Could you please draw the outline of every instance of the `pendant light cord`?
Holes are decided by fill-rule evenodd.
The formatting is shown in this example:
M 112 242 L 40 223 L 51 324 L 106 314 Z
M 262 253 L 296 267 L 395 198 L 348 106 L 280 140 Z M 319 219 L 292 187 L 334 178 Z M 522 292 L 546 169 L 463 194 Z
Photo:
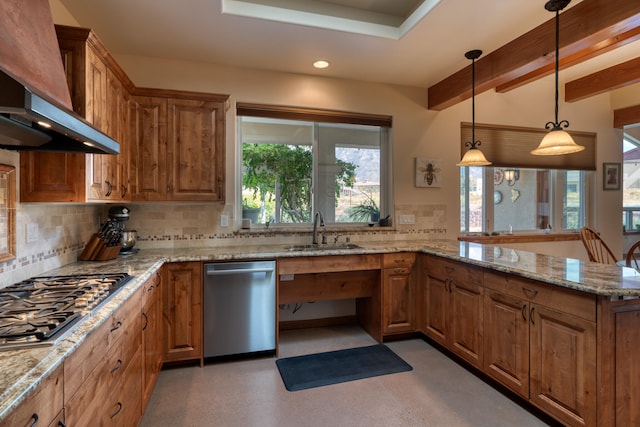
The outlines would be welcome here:
M 559 71 L 559 10 L 556 10 L 555 28 L 556 32 L 555 39 L 555 121 L 554 123 L 555 127 L 559 127 L 558 119 L 559 89 L 559 81 L 558 77 Z
M 475 135 L 475 58 L 473 58 L 472 61 L 472 131 L 471 146 L 474 147 L 476 146 Z

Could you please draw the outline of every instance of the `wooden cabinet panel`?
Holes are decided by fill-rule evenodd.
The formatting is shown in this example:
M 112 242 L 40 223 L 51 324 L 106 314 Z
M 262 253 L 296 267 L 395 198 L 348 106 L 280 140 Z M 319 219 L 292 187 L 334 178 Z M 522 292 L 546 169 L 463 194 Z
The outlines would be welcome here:
M 410 268 L 405 267 L 383 269 L 383 334 L 412 332 L 415 330 L 415 294 Z
M 450 325 L 449 329 L 451 350 L 472 364 L 477 367 L 481 367 L 483 360 L 483 288 L 474 283 L 454 281 L 450 287 Z M 476 274 L 481 274 L 477 269 Z
M 278 260 L 278 274 L 282 275 L 312 273 L 327 273 L 341 271 L 374 270 L 380 270 L 381 266 L 381 259 L 380 255 L 347 255 L 345 256 L 333 256 L 305 257 L 285 258 Z
M 85 154 L 37 152 L 20 152 L 20 202 L 75 202 L 82 201 L 85 185 Z
M 529 397 L 529 329 L 528 317 L 529 305 L 525 300 L 496 292 L 487 290 L 484 297 L 484 372 L 507 387 L 525 398 Z
M 167 199 L 167 127 L 166 123 L 167 113 L 167 98 L 133 96 L 132 110 L 133 141 L 131 149 L 131 190 L 133 199 L 143 201 L 161 201 Z
M 483 296 L 482 275 L 479 269 L 464 264 L 429 256 L 427 258 L 424 288 L 422 292 L 424 300 L 424 308 L 422 329 L 425 334 L 444 346 L 478 368 L 482 368 L 483 354 Z
M 61 366 L 50 375 L 10 414 L 0 422 L 0 427 L 8 427 L 40 425 L 46 426 L 52 424 L 59 419 L 65 420 L 60 414 L 63 408 L 63 368 Z
M 131 175 L 133 195 L 133 200 L 182 201 L 224 201 L 225 129 L 226 113 L 229 96 L 153 89 L 137 89 L 133 100 L 136 104 L 132 114 L 136 117 L 132 121 L 134 135 L 131 154 Z
M 164 346 L 163 346 L 161 285 L 160 274 L 148 280 L 143 286 L 142 333 L 142 345 L 141 349 L 142 353 L 141 361 L 142 383 L 142 412 L 146 406 L 155 385 L 162 363 Z
M 168 99 L 168 155 L 169 185 L 168 192 L 170 200 L 203 201 L 224 201 L 224 143 L 225 109 L 217 102 L 208 102 L 196 100 L 174 99 Z
M 168 263 L 163 268 L 163 282 L 162 286 L 165 354 L 164 361 L 201 360 L 203 356 L 202 333 L 203 322 L 202 315 L 202 288 L 203 284 L 202 269 L 202 264 L 198 262 Z
M 547 413 L 569 425 L 587 426 L 596 425 L 596 328 L 595 323 L 538 305 L 533 305 L 530 311 L 530 400 Z

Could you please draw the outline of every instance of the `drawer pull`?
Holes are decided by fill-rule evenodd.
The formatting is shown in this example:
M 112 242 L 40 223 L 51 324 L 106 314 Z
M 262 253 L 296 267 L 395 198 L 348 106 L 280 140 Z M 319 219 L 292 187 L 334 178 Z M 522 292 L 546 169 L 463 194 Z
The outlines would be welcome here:
M 57 425 L 59 426 L 57 427 L 67 427 L 64 421 L 60 420 L 59 420 Z
M 538 290 L 526 288 L 522 287 L 523 291 L 527 294 L 529 294 L 533 296 L 537 295 L 538 291 Z
M 144 317 L 145 323 L 142 329 L 142 331 L 145 331 L 148 326 L 148 318 L 147 314 L 143 312 L 142 315 Z
M 146 290 L 147 293 L 152 292 L 154 288 L 154 285 L 150 285 Z
M 535 325 L 534 317 L 534 313 L 535 307 L 531 307 L 530 314 L 530 321 L 532 325 Z
M 32 427 L 36 426 L 38 424 L 39 416 L 38 417 L 37 413 L 33 413 L 35 414 L 32 414 L 31 419 L 33 419 L 31 426 Z
M 401 268 L 395 268 L 394 271 L 394 273 L 398 273 L 397 274 L 401 273 L 405 273 L 406 271 L 405 269 Z
M 110 330 L 110 332 L 113 332 L 117 330 L 121 327 L 122 327 L 122 324 L 119 320 Z
M 526 317 L 526 304 L 523 304 L 521 311 L 523 320 L 525 321 L 527 320 Z
M 118 359 L 115 367 L 111 369 L 110 373 L 114 373 L 115 372 L 121 368 L 123 364 L 122 360 Z
M 394 262 L 397 263 L 403 263 L 406 261 L 403 259 L 395 259 Z
M 117 406 L 118 406 L 115 412 L 110 415 L 110 418 L 112 418 L 116 416 L 121 411 L 123 406 L 122 403 L 118 402 L 117 402 Z

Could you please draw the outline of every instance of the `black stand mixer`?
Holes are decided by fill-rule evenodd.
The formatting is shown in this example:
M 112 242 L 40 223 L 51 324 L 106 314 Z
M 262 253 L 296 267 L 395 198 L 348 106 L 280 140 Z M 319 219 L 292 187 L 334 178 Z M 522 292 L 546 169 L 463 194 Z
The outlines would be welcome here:
M 126 230 L 124 223 L 129 220 L 130 216 L 129 217 L 130 210 L 125 206 L 113 206 L 108 210 L 108 215 L 111 220 L 116 222 L 117 227 L 121 234 L 122 247 L 119 254 L 126 254 L 137 253 L 139 249 L 133 249 L 134 246 L 137 240 L 137 234 L 136 230 Z

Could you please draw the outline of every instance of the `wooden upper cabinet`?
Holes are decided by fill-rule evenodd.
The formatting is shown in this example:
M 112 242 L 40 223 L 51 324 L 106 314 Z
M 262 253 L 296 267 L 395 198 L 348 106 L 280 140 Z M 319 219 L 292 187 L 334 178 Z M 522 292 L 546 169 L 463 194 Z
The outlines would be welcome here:
M 89 154 L 21 152 L 21 189 L 20 194 L 22 202 L 75 202 L 98 201 L 126 201 L 130 192 L 128 188 L 128 140 L 129 132 L 127 104 L 130 92 L 134 86 L 92 31 L 88 29 L 63 26 L 55 26 L 71 96 L 74 111 L 83 117 L 95 127 L 120 142 L 121 155 L 93 155 Z M 45 170 L 41 169 L 44 164 L 51 165 Z
M 151 89 L 136 90 L 133 100 L 135 104 L 131 110 L 135 117 L 131 122 L 133 127 L 134 141 L 131 151 L 131 187 L 133 192 L 132 199 L 138 201 L 224 201 L 225 117 L 228 106 L 228 96 L 199 93 Z

